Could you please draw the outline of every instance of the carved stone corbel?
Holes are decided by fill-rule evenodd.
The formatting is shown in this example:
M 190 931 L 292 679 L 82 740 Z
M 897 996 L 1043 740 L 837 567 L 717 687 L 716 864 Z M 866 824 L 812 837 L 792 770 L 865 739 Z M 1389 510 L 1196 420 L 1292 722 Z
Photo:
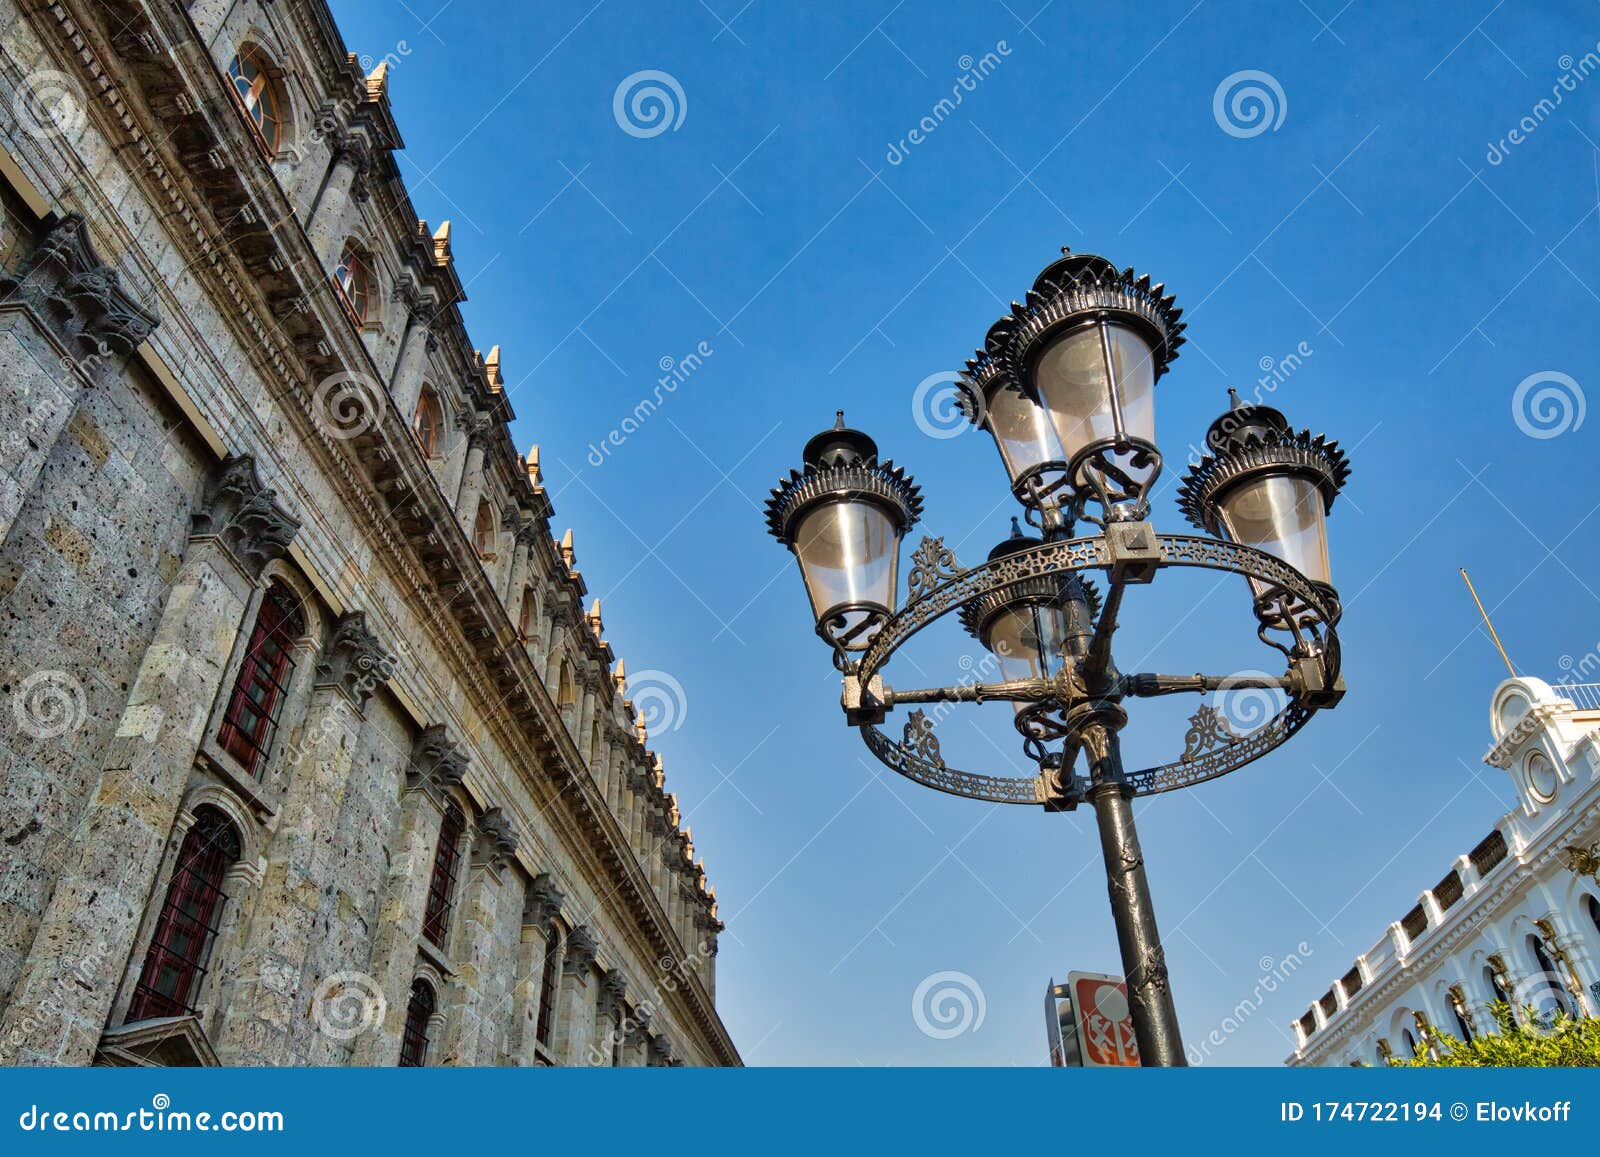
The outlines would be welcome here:
M 425 728 L 415 741 L 407 771 L 407 791 L 424 790 L 439 799 L 447 788 L 461 785 L 469 760 L 449 738 L 446 727 L 441 723 Z
M 620 972 L 614 969 L 603 972 L 601 980 L 597 1004 L 597 1015 L 602 1019 L 620 1015 L 621 1009 L 627 997 L 627 987 L 626 980 Z
M 28 302 L 52 322 L 64 346 L 87 353 L 86 363 L 97 356 L 126 355 L 142 343 L 159 324 L 160 316 L 124 289 L 116 272 L 103 261 L 92 245 L 87 224 L 81 215 L 69 214 L 52 225 L 18 278 L 0 277 L 0 298 L 16 297 Z
M 554 922 L 565 900 L 565 895 L 549 873 L 540 873 L 529 885 L 524 904 L 523 924 L 538 927 L 547 940 L 554 929 Z
M 595 962 L 599 947 L 598 941 L 587 925 L 578 925 L 569 932 L 566 941 L 565 969 L 570 974 L 585 978 Z
M 252 456 L 230 456 L 215 468 L 210 479 L 205 504 L 191 519 L 191 535 L 195 537 L 214 537 L 232 556 L 253 581 L 258 580 L 266 565 L 284 555 L 302 524 L 277 503 L 275 490 L 262 487 Z
M 340 617 L 317 662 L 315 678 L 316 686 L 331 686 L 341 691 L 360 712 L 375 691 L 392 676 L 396 657 L 386 651 L 367 627 L 365 611 L 351 611 Z
M 518 839 L 512 822 L 499 806 L 487 809 L 478 819 L 476 826 L 477 832 L 472 855 L 473 866 L 499 870 L 507 864 L 518 848 Z

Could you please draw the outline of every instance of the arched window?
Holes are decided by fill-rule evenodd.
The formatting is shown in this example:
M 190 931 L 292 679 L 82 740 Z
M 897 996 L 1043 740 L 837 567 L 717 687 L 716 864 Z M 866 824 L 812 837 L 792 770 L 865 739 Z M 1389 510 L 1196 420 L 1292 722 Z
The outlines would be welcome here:
M 531 588 L 524 590 L 519 616 L 518 626 L 519 634 L 524 642 L 532 640 L 536 632 L 538 612 L 537 598 L 535 592 Z
M 417 978 L 413 984 L 407 1010 L 399 1062 L 399 1067 L 419 1067 L 424 1065 L 429 1044 L 428 1030 L 430 1021 L 436 1009 L 436 997 L 432 986 L 425 979 Z
M 1405 1045 L 1408 1055 L 1415 1057 L 1418 1055 L 1418 1045 L 1416 1037 L 1409 1029 L 1402 1030 L 1402 1039 Z
M 1559 1011 L 1573 1016 L 1572 1002 L 1561 973 L 1550 956 L 1542 939 L 1536 936 L 1529 936 L 1529 948 L 1542 975 L 1538 1001 L 1535 1006 L 1541 1014 L 1552 1016 Z
M 557 703 L 558 707 L 573 706 L 576 702 L 576 686 L 571 666 L 568 660 L 563 657 L 559 672 Z
M 281 85 L 271 74 L 262 56 L 254 48 L 244 47 L 236 54 L 229 68 L 234 94 L 253 129 L 259 143 L 269 157 L 274 156 L 281 145 L 284 100 Z
M 1513 1006 L 1513 1011 L 1516 1011 L 1511 995 L 1502 983 L 1496 970 L 1490 966 L 1484 966 L 1484 977 L 1486 985 L 1493 994 L 1493 999 L 1498 1002 L 1503 1002 Z
M 450 920 L 465 823 L 461 808 L 452 800 L 447 804 L 441 823 L 426 903 L 422 933 L 440 949 L 446 946 L 450 929 Z
M 1470 1042 L 1473 1038 L 1473 1033 L 1461 1010 L 1452 1003 L 1452 1011 L 1456 1022 L 1458 1039 L 1464 1042 Z
M 193 1011 L 205 972 L 205 962 L 226 897 L 221 889 L 227 870 L 241 858 L 240 836 L 232 824 L 219 810 L 201 807 L 183 841 L 126 1018 L 128 1023 L 159 1017 L 184 1015 Z
M 1598 933 L 1600 933 L 1600 903 L 1594 896 L 1590 895 L 1585 897 L 1585 907 L 1588 914 Z
M 552 926 L 547 943 L 540 983 L 539 1002 L 535 1034 L 537 1043 L 546 1049 L 550 1049 L 555 1025 L 555 1007 L 559 980 L 562 937 L 559 927 Z
M 291 647 L 306 630 L 296 597 L 283 584 L 274 582 L 264 595 L 218 735 L 218 744 L 248 772 L 260 778 L 273 740 L 292 668 Z
M 353 319 L 358 325 L 366 322 L 371 299 L 372 275 L 370 262 L 367 256 L 353 240 L 348 240 L 345 245 L 334 273 L 334 280 L 342 294 L 344 302 Z
M 494 553 L 496 530 L 494 514 L 487 500 L 480 502 L 474 521 L 473 545 L 480 557 L 487 559 L 493 557 Z
M 443 426 L 443 411 L 437 395 L 430 387 L 424 386 L 419 396 L 412 423 L 412 431 L 424 455 L 431 458 L 437 455 Z

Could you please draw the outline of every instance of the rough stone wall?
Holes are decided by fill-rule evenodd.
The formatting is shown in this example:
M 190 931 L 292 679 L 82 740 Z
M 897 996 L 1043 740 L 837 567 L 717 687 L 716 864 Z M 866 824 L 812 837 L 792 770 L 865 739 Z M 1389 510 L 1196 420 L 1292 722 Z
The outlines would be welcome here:
M 123 1025 L 194 800 L 225 808 L 248 851 L 230 870 L 193 1030 L 224 1063 L 395 1063 L 411 982 L 422 977 L 439 992 L 428 1063 L 529 1063 L 541 952 L 535 922 L 557 914 L 588 937 L 560 991 L 556 1060 L 580 1065 L 595 1027 L 596 968 L 656 997 L 639 1055 L 711 1063 L 737 1061 L 702 985 L 664 991 L 657 960 L 696 951 L 674 887 L 684 881 L 715 936 L 714 904 L 677 840 L 668 863 L 634 816 L 675 814 L 631 711 L 596 609 L 585 615 L 571 535 L 555 540 L 536 464 L 511 450 L 498 353 L 480 357 L 462 328 L 448 239 L 419 222 L 387 151 L 399 146 L 380 81 L 363 77 L 306 6 L 201 0 L 192 6 L 77 0 L 29 13 L 0 0 L 0 107 L 38 109 L 43 76 L 75 102 L 68 132 L 2 123 L 4 220 L 0 238 L 0 707 L 0 1061 L 88 1063 Z M 264 589 L 286 580 L 308 613 L 273 750 L 255 777 L 228 763 L 217 730 Z M 257 37 L 285 70 L 290 146 L 267 165 L 214 76 L 183 71 L 195 53 L 149 49 L 198 36 L 220 71 L 241 37 Z M 444 947 L 425 944 L 420 928 L 445 797 L 464 808 L 470 839 Z M 349 235 L 377 253 L 374 318 L 357 330 L 329 293 L 327 260 Z M 381 385 L 377 397 L 402 411 L 357 434 L 330 428 L 329 370 L 342 365 Z M 424 462 L 403 424 L 425 380 L 450 418 L 440 453 Z M 354 985 L 387 1005 L 376 1027 L 346 1036 L 326 1004 Z M 474 560 L 467 544 L 480 495 L 496 516 L 493 559 Z M 540 615 L 526 648 L 515 629 L 524 589 L 540 591 Z M 553 908 L 534 915 L 527 900 L 534 877 L 560 881 Z M 556 654 L 570 661 L 578 700 L 556 708 Z M 17 726 L 27 691 L 47 693 L 35 735 Z M 250 476 L 242 498 L 217 486 L 243 462 Z M 265 542 L 245 499 L 266 504 L 274 521 Z M 225 188 L 244 199 L 226 212 L 207 200 Z M 64 689 L 65 732 L 50 706 Z M 589 758 L 596 739 L 616 762 Z M 129 138 L 139 122 L 164 132 Z
M 4 1009 L 87 798 L 184 553 L 190 502 L 202 472 L 201 449 L 183 428 L 175 409 L 137 373 L 112 382 L 109 368 L 83 377 L 30 311 L 0 313 L 0 379 L 6 383 L 6 429 L 21 432 L 38 460 L 37 474 L 19 500 L 0 547 L 0 688 L 13 708 L 0 713 L 0 1012 Z M 53 381 L 76 381 L 45 407 L 29 386 Z M 58 416 L 53 442 L 41 435 Z

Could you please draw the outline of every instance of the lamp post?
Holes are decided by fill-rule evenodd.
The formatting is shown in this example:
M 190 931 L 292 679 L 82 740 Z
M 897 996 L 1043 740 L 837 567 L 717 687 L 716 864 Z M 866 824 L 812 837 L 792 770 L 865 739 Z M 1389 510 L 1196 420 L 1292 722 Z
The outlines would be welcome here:
M 805 446 L 802 466 L 774 489 L 767 505 L 769 529 L 797 558 L 817 625 L 843 675 L 844 714 L 879 760 L 915 782 L 967 797 L 1071 812 L 1084 803 L 1094 807 L 1139 1052 L 1144 1065 L 1183 1065 L 1185 1056 L 1130 801 L 1225 775 L 1274 749 L 1343 695 L 1336 627 L 1341 610 L 1328 565 L 1325 518 L 1350 469 L 1337 444 L 1292 429 L 1281 411 L 1233 399 L 1206 437 L 1211 454 L 1192 467 L 1178 489 L 1180 509 L 1205 536 L 1159 534 L 1150 521 L 1150 498 L 1163 464 L 1155 436 L 1155 386 L 1179 353 L 1184 325 L 1165 288 L 1099 257 L 1063 251 L 1010 314 L 994 323 L 962 379 L 962 407 L 971 422 L 992 434 L 1032 537 L 1018 523 L 982 565 L 965 570 L 940 538 L 924 538 L 912 554 L 904 601 L 897 605 L 899 544 L 921 516 L 921 492 L 905 471 L 878 459 L 876 443 L 839 421 Z M 1248 582 L 1258 637 L 1284 656 L 1281 678 L 1121 673 L 1111 647 L 1125 589 L 1177 566 L 1233 571 Z M 1192 717 L 1183 753 L 1171 762 L 1128 773 L 1119 742 L 1127 699 L 1237 687 L 1280 689 L 1287 703 L 1273 719 L 1242 735 L 1204 699 Z M 1032 775 L 993 775 L 950 768 L 923 704 L 1009 701 Z M 909 690 L 890 687 L 881 673 L 898 649 L 929 624 L 952 613 L 995 658 L 1002 680 Z M 910 707 L 898 741 L 881 730 L 890 712 Z M 1102 571 L 1105 596 L 1084 572 Z M 1075 538 L 1079 521 L 1099 532 Z

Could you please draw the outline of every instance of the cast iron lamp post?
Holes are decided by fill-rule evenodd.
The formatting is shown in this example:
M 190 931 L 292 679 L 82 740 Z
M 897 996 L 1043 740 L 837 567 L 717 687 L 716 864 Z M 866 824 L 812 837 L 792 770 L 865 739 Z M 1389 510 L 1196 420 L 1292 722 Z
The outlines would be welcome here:
M 1263 756 L 1344 695 L 1336 627 L 1341 610 L 1328 565 L 1325 517 L 1350 470 L 1337 444 L 1292 428 L 1278 409 L 1233 401 L 1207 432 L 1208 455 L 1191 468 L 1178 490 L 1180 510 L 1206 536 L 1159 534 L 1149 520 L 1149 497 L 1163 465 L 1155 439 L 1154 388 L 1183 343 L 1180 312 L 1161 287 L 1100 257 L 1064 252 L 1040 274 L 1025 300 L 992 326 L 962 380 L 964 412 L 993 437 L 1033 537 L 1017 526 L 980 566 L 964 570 L 940 538 L 924 538 L 912 555 L 905 601 L 896 607 L 899 544 L 921 515 L 921 492 L 907 473 L 879 457 L 873 439 L 838 422 L 806 444 L 802 467 L 780 483 L 767 503 L 768 528 L 798 559 L 819 633 L 844 676 L 844 714 L 879 760 L 914 781 L 954 794 L 1063 812 L 1088 802 L 1095 810 L 1140 1058 L 1144 1065 L 1183 1065 L 1184 1054 L 1130 800 L 1216 778 Z M 1232 571 L 1248 581 L 1258 638 L 1284 655 L 1282 677 L 1123 674 L 1112 660 L 1112 642 L 1125 589 L 1176 566 Z M 1118 747 L 1128 698 L 1264 687 L 1284 692 L 1287 703 L 1271 720 L 1243 735 L 1204 700 L 1192 717 L 1182 756 L 1158 766 L 1127 773 Z M 1010 701 L 1032 776 L 989 775 L 949 768 L 923 704 Z M 995 658 L 1001 680 L 913 690 L 891 688 L 881 675 L 889 660 L 913 635 L 951 612 Z M 880 729 L 890 711 L 911 706 L 898 742 Z M 1089 522 L 1099 533 L 1074 538 L 1076 523 Z M 1103 571 L 1104 598 L 1084 572 Z

